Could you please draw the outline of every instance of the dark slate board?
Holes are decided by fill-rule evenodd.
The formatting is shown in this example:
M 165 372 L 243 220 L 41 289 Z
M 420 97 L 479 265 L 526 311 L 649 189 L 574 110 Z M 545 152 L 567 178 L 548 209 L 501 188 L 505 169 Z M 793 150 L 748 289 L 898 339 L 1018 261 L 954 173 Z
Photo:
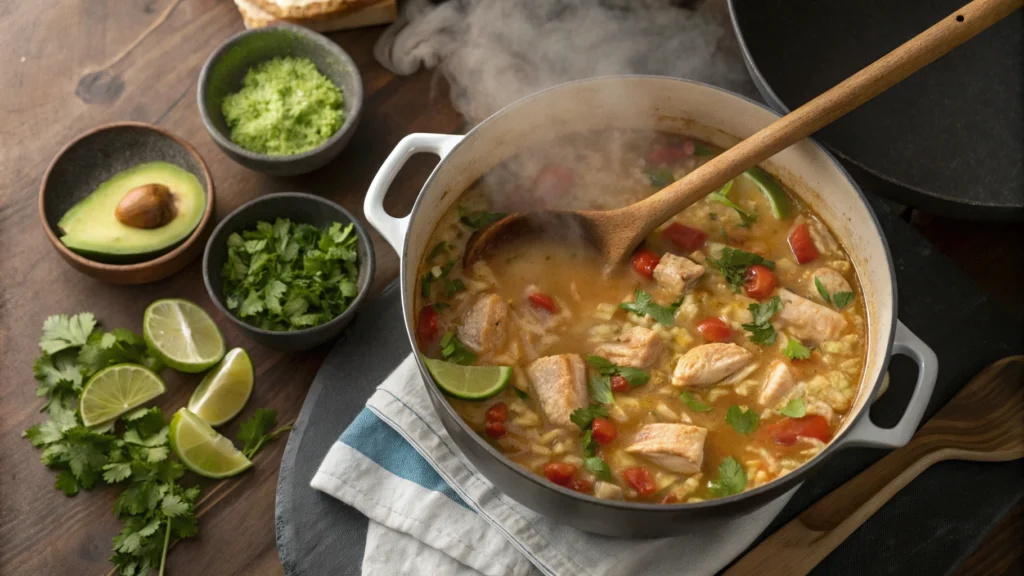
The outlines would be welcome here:
M 1003 219 L 1024 217 L 1024 55 L 1021 38 L 1024 27 L 1024 11 L 1017 12 L 815 135 L 818 139 L 841 156 L 892 185 L 877 190 L 903 203 L 950 216 Z M 729 0 L 737 31 L 762 83 L 769 88 L 761 93 L 779 111 L 793 110 L 963 6 L 965 0 L 861 0 L 854 2 L 812 0 Z
M 359 314 L 329 355 L 311 387 L 283 457 L 277 492 L 276 521 L 278 548 L 286 575 L 297 576 L 359 574 L 366 535 L 366 517 L 332 498 L 310 488 L 309 483 L 326 452 L 359 411 L 376 386 L 410 352 L 403 326 L 399 288 L 395 282 Z M 996 464 L 949 462 L 934 466 L 896 496 L 817 568 L 819 574 L 948 574 L 969 555 L 986 532 L 1023 496 L 1024 462 Z M 877 199 L 871 200 L 893 252 L 899 285 L 900 319 L 934 348 L 940 360 L 939 378 L 926 417 L 930 416 L 983 367 L 999 358 L 1024 352 L 1024 326 L 1014 322 L 971 281 Z M 800 489 L 769 529 L 769 533 L 885 454 L 881 450 L 845 449 Z M 904 383 L 913 382 L 915 367 L 909 360 L 897 356 L 891 365 L 893 386 L 872 409 L 872 419 L 881 426 L 894 423 L 910 395 Z

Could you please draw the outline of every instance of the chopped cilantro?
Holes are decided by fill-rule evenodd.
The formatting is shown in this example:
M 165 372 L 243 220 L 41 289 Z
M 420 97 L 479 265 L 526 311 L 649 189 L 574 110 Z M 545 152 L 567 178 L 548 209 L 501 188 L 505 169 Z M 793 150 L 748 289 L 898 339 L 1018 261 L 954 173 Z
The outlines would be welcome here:
M 805 346 L 798 340 L 792 337 L 788 337 L 788 341 L 783 351 L 784 355 L 791 360 L 804 360 L 809 358 L 811 352 L 809 348 Z
M 718 477 L 710 482 L 708 486 L 710 493 L 715 497 L 722 497 L 727 496 L 741 492 L 745 489 L 747 482 L 746 472 L 735 458 L 729 456 L 722 461 L 718 468 Z
M 602 417 L 606 418 L 608 415 L 606 408 L 600 404 L 591 404 L 589 407 L 576 409 L 570 415 L 570 420 L 582 430 L 588 429 L 595 417 Z
M 483 228 L 489 224 L 505 217 L 505 213 L 488 212 L 483 210 L 475 211 L 467 211 L 460 205 L 457 210 L 460 222 L 472 228 L 477 229 Z
M 753 322 L 741 324 L 743 328 L 751 333 L 748 339 L 757 344 L 766 345 L 770 345 L 774 343 L 777 335 L 774 327 L 770 322 L 770 318 L 782 309 L 782 304 L 779 296 L 776 296 L 767 302 L 750 304 L 748 308 L 753 317 Z
M 817 276 L 814 276 L 814 282 L 818 292 L 826 304 L 833 304 L 836 309 L 844 309 L 854 299 L 855 293 L 848 291 L 838 292 L 831 295 Z
M 755 411 L 751 409 L 744 409 L 738 406 L 730 406 L 727 411 L 725 421 L 739 433 L 745 435 L 751 434 L 756 428 L 759 422 L 759 417 Z
M 780 414 L 794 418 L 800 418 L 806 415 L 806 411 L 805 404 L 801 396 L 789 401 L 783 409 L 779 410 Z
M 635 387 L 645 384 L 651 377 L 645 372 L 636 368 L 624 366 L 620 367 L 601 356 L 587 355 L 587 363 L 600 374 L 591 378 L 591 389 L 592 397 L 603 403 L 610 403 L 614 401 L 611 390 L 610 376 L 618 375 L 625 379 L 630 386 Z M 598 388 L 600 396 L 594 394 L 594 388 Z M 607 396 L 603 393 L 607 388 Z M 607 398 L 607 400 L 600 399 Z
M 684 391 L 681 395 L 681 399 L 685 402 L 690 409 L 696 412 L 706 412 L 710 411 L 714 408 L 704 403 L 691 392 L 689 391 Z
M 601 458 L 597 456 L 593 456 L 584 459 L 584 463 L 587 469 L 594 473 L 599 478 L 606 481 L 612 481 L 613 479 L 610 468 L 606 462 Z
M 591 398 L 595 401 L 604 404 L 609 404 L 614 402 L 614 398 L 611 390 L 610 377 L 602 374 L 598 374 L 591 377 L 589 381 L 589 386 Z
M 774 270 L 774 262 L 765 259 L 757 254 L 729 247 L 723 247 L 720 258 L 716 259 L 709 255 L 708 260 L 714 268 L 723 274 L 734 292 L 739 292 L 746 280 L 745 275 L 746 270 L 751 266 L 760 264 Z
M 634 302 L 624 302 L 619 304 L 619 308 L 632 312 L 640 316 L 649 315 L 660 324 L 664 326 L 672 326 L 674 322 L 674 314 L 681 304 L 681 299 L 667 307 L 659 305 L 653 302 L 650 295 L 641 289 L 636 289 Z

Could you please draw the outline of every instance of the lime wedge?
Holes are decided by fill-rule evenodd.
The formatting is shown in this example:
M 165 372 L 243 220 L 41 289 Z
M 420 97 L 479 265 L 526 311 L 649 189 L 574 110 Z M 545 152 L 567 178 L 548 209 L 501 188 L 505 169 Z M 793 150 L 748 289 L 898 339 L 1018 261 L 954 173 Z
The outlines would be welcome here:
M 773 177 L 760 168 L 755 167 L 746 171 L 744 175 L 751 179 L 758 187 L 767 199 L 774 217 L 781 220 L 787 217 L 789 213 L 789 200 L 787 194 Z
M 190 398 L 186 408 L 211 426 L 219 426 L 229 421 L 243 409 L 253 389 L 254 377 L 253 365 L 247 353 L 242 348 L 234 348 L 228 352 L 220 362 L 209 372 L 204 377 Z
M 187 468 L 195 473 L 208 478 L 223 478 L 236 475 L 252 466 L 251 461 L 235 448 L 231 441 L 219 433 L 186 408 L 181 408 L 174 416 L 169 427 L 169 439 L 172 450 Z
M 482 400 L 496 395 L 503 390 L 510 378 L 512 371 L 511 367 L 499 366 L 467 366 L 424 357 L 423 360 L 438 386 L 447 393 L 455 397 L 468 400 Z
M 133 364 L 118 364 L 100 370 L 85 384 L 80 400 L 80 411 L 84 426 L 91 426 L 110 421 L 118 416 L 151 400 L 165 391 L 165 385 L 162 379 L 154 372 L 142 366 Z
M 225 350 L 224 340 L 210 316 L 198 305 L 183 299 L 162 299 L 154 302 L 146 309 L 143 324 L 143 336 L 149 348 L 168 366 L 181 372 L 192 373 L 202 372 L 215 364 L 224 356 Z

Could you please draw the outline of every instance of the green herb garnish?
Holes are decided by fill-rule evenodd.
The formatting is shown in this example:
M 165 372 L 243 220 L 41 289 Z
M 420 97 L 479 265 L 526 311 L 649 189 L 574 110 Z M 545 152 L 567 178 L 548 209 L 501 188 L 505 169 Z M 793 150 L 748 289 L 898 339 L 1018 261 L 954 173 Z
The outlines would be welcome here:
M 459 221 L 468 226 L 475 229 L 479 229 L 484 227 L 491 223 L 503 218 L 508 214 L 497 212 L 489 212 L 481 210 L 475 211 L 467 211 L 461 206 L 457 207 Z
M 762 265 L 774 270 L 774 262 L 766 259 L 757 254 L 729 247 L 723 247 L 720 258 L 716 259 L 709 256 L 708 260 L 714 268 L 723 274 L 734 292 L 738 293 L 746 280 L 745 273 L 749 266 Z
M 670 184 L 675 181 L 673 172 L 667 168 L 661 167 L 646 170 L 645 172 L 651 186 L 657 188 L 662 188 Z
M 706 412 L 711 411 L 713 407 L 704 403 L 691 392 L 689 391 L 685 391 L 681 394 L 681 398 L 692 411 L 699 412 Z
M 576 409 L 570 415 L 570 420 L 582 430 L 589 429 L 592 422 L 595 417 L 608 417 L 607 409 L 602 404 L 591 404 L 589 407 Z
M 611 377 L 617 375 L 625 379 L 631 387 L 643 385 L 649 380 L 650 376 L 642 370 L 631 367 L 621 367 L 600 356 L 588 355 L 587 362 L 598 374 L 592 377 L 590 381 L 590 388 L 592 397 L 599 402 L 607 404 L 614 401 L 611 389 Z
M 727 496 L 741 492 L 745 489 L 747 482 L 747 477 L 744 470 L 737 460 L 730 456 L 724 459 L 718 468 L 718 477 L 708 483 L 708 488 L 712 496 L 717 497 L 722 497 Z
M 242 453 L 251 460 L 256 455 L 264 445 L 276 437 L 292 428 L 288 425 L 277 427 L 277 410 L 260 408 L 256 410 L 252 417 L 241 424 L 236 439 L 243 444 Z
M 529 397 L 528 393 L 518 388 L 519 387 L 512 386 L 513 391 L 517 397 L 523 400 L 525 400 L 529 398 Z
M 748 308 L 753 317 L 753 322 L 741 324 L 743 328 L 751 333 L 748 339 L 757 344 L 766 345 L 770 345 L 774 343 L 777 335 L 774 327 L 770 322 L 770 318 L 782 309 L 782 304 L 779 295 L 766 302 L 750 304 Z
M 322 230 L 307 224 L 295 224 L 289 220 L 278 218 L 273 225 L 264 221 L 258 222 L 255 228 L 232 234 L 227 240 L 228 257 L 222 269 L 223 293 L 227 308 L 245 322 L 264 329 L 276 331 L 289 331 L 321 325 L 342 314 L 356 297 L 358 272 L 357 239 L 353 224 L 344 225 L 336 222 Z
M 477 355 L 456 337 L 453 332 L 449 331 L 444 333 L 439 343 L 443 359 L 450 362 L 466 365 L 472 364 L 477 359 Z
M 759 421 L 759 417 L 756 412 L 751 409 L 744 409 L 738 406 L 730 406 L 727 411 L 725 421 L 739 433 L 744 435 L 748 435 L 754 431 L 758 425 Z
M 623 302 L 619 304 L 619 308 L 632 312 L 640 316 L 649 315 L 660 324 L 664 326 L 672 326 L 674 321 L 674 315 L 676 311 L 682 303 L 681 299 L 667 307 L 653 303 L 650 294 L 638 288 L 635 293 L 635 297 L 634 302 Z
M 826 288 L 816 275 L 813 280 L 818 291 L 825 303 L 834 305 L 836 309 L 843 309 L 852 301 L 855 296 L 853 292 L 848 291 L 840 292 L 830 295 Z
M 601 457 L 593 456 L 584 459 L 584 463 L 585 467 L 601 479 L 607 481 L 612 481 L 613 479 L 610 468 L 606 462 Z
M 782 352 L 785 356 L 791 360 L 804 360 L 810 358 L 810 349 L 802 344 L 799 340 L 789 337 L 787 343 Z
M 779 410 L 780 414 L 794 418 L 800 418 L 806 415 L 806 411 L 805 404 L 801 396 L 789 401 L 783 409 Z

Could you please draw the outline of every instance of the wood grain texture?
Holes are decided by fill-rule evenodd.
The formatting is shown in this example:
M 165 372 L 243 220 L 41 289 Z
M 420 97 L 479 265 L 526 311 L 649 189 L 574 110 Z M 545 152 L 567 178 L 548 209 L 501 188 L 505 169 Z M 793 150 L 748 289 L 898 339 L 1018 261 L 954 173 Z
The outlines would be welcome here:
M 67 499 L 52 488 L 54 474 L 38 462 L 39 453 L 20 437 L 20 432 L 41 419 L 31 371 L 42 321 L 50 314 L 92 311 L 108 326 L 139 330 L 145 305 L 159 297 L 184 297 L 196 301 L 214 315 L 230 345 L 248 348 L 256 371 L 256 388 L 243 417 L 258 407 L 276 407 L 283 422 L 295 418 L 328 346 L 289 356 L 255 346 L 216 313 L 204 290 L 198 261 L 171 278 L 146 286 L 113 286 L 87 277 L 68 267 L 50 247 L 36 217 L 36 195 L 43 172 L 54 154 L 70 139 L 92 127 L 112 121 L 131 120 L 155 123 L 188 140 L 207 161 L 217 189 L 217 217 L 268 191 L 306 191 L 325 195 L 360 216 L 363 194 L 378 166 L 402 136 L 414 131 L 458 133 L 462 122 L 448 103 L 446 88 L 428 73 L 397 79 L 374 62 L 371 49 L 381 29 L 365 29 L 330 35 L 355 59 L 362 75 L 365 93 L 364 117 L 352 141 L 335 163 L 310 175 L 289 179 L 270 178 L 240 167 L 217 150 L 202 126 L 195 103 L 196 80 L 202 63 L 218 44 L 243 28 L 233 3 L 227 0 L 40 0 L 0 3 L 0 189 L 0 419 L 0 575 L 106 574 L 111 538 L 120 528 L 111 511 L 118 488 L 102 488 Z M 199 537 L 174 544 L 168 557 L 170 574 L 281 574 L 274 533 L 274 494 L 284 441 L 276 442 L 258 456 L 253 470 L 237 479 L 205 484 Z M 1020 242 L 1009 227 L 997 232 L 980 225 L 965 229 L 953 221 L 927 230 L 936 245 L 1010 305 L 1020 307 L 1018 284 L 992 271 L 1019 266 Z M 397 216 L 406 212 L 434 160 L 422 155 L 406 165 L 387 197 L 386 208 Z M 183 405 L 199 378 L 167 372 L 168 392 L 159 404 L 167 411 Z M 378 263 L 375 291 L 395 278 L 397 255 L 373 232 Z M 978 270 L 976 248 L 983 246 L 990 268 Z M 1019 543 L 992 538 L 1006 555 Z M 233 437 L 237 422 L 225 429 Z
M 1021 411 L 1024 404 L 1024 356 L 1016 356 L 993 363 L 974 378 L 930 420 L 924 425 L 907 445 L 890 453 L 855 477 L 817 502 L 766 539 L 730 568 L 725 575 L 796 576 L 808 573 L 893 496 L 932 464 L 949 459 L 984 461 L 1001 461 L 1024 458 L 1024 421 Z

